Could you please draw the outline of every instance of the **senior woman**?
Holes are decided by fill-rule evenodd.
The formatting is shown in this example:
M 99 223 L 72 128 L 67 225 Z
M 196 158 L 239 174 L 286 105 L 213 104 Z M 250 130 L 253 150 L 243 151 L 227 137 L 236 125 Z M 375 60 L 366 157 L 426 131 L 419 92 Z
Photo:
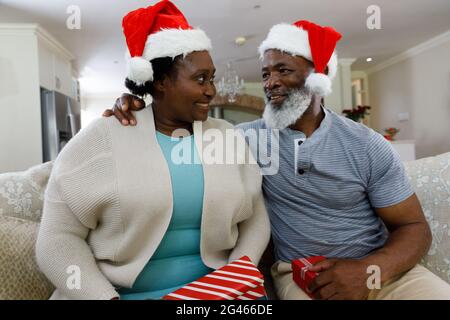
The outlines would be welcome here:
M 261 191 L 261 176 L 257 163 L 231 164 L 204 163 L 201 156 L 203 145 L 207 143 L 204 133 L 210 129 L 223 133 L 233 127 L 225 121 L 208 118 L 208 106 L 216 92 L 213 81 L 215 69 L 209 53 L 211 43 L 202 30 L 191 28 L 183 15 L 170 1 L 162 1 L 150 7 L 136 10 L 124 17 L 123 26 L 130 55 L 126 85 L 133 94 L 152 96 L 152 105 L 136 115 L 139 126 L 125 127 L 112 118 L 100 118 L 85 128 L 69 142 L 56 159 L 46 192 L 43 216 L 37 242 L 37 260 L 41 269 L 57 288 L 52 299 L 157 299 L 245 254 L 257 264 L 269 240 L 270 229 Z M 181 143 L 191 161 L 178 161 L 174 151 Z M 72 281 L 79 275 L 78 286 Z

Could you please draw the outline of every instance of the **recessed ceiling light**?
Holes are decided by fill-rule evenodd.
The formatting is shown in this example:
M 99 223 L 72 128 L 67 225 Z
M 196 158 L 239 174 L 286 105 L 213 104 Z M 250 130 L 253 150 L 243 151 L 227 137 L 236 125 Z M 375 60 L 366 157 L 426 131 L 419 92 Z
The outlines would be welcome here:
M 242 36 L 240 36 L 235 39 L 235 43 L 240 46 L 242 46 L 244 43 L 245 45 L 246 39 L 247 41 L 246 37 Z
M 369 58 L 366 59 L 366 62 L 371 62 L 373 59 L 369 57 Z

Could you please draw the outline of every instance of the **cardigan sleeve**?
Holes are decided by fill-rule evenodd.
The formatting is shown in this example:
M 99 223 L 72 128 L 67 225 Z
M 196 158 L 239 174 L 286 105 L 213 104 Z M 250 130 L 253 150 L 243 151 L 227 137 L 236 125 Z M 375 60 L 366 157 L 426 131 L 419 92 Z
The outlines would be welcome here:
M 231 253 L 229 258 L 229 262 L 238 259 L 243 256 L 248 256 L 256 266 L 259 262 L 259 261 L 267 246 L 270 239 L 270 223 L 264 203 L 262 192 L 259 192 L 253 201 L 253 214 L 247 219 L 238 224 L 238 229 L 239 235 L 236 244 Z
M 80 222 L 72 213 L 65 202 L 54 199 L 50 200 L 47 198 L 44 204 L 44 214 L 39 231 L 36 247 L 36 252 L 37 262 L 41 270 L 57 289 L 65 296 L 71 299 L 89 300 L 104 299 L 111 299 L 119 296 L 112 285 L 101 272 L 98 267 L 92 252 L 86 241 L 89 229 Z
M 105 157 L 106 148 L 102 142 L 102 134 L 98 123 L 87 128 L 74 138 L 64 149 L 56 161 L 46 189 L 42 219 L 36 244 L 36 256 L 38 265 L 42 271 L 62 295 L 71 299 L 111 299 L 119 296 L 112 284 L 108 281 L 99 268 L 93 253 L 86 240 L 90 231 L 97 224 L 96 217 L 92 212 L 96 209 L 80 199 L 80 206 L 85 206 L 84 211 L 80 208 L 74 208 L 68 199 L 73 198 L 82 193 L 89 194 L 89 189 L 79 190 L 79 181 L 89 181 L 89 177 L 83 176 L 83 167 L 91 167 L 95 161 L 95 157 Z M 96 141 L 97 146 L 93 148 L 92 141 Z
M 247 163 L 241 167 L 244 173 L 243 181 L 245 185 L 246 193 L 251 197 L 252 205 L 251 207 L 252 211 L 248 218 L 238 224 L 238 238 L 236 244 L 229 257 L 230 262 L 246 255 L 250 258 L 255 265 L 258 265 L 259 261 L 265 250 L 270 240 L 270 221 L 266 209 L 262 189 L 262 173 L 256 161 L 249 150 L 249 146 L 241 132 L 240 135 L 246 145 Z

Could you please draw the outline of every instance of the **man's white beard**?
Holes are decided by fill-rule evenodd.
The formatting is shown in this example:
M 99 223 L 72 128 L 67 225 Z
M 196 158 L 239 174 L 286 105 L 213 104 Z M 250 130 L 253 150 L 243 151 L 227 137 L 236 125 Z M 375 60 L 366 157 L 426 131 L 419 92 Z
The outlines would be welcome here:
M 304 89 L 293 90 L 289 92 L 288 96 L 285 100 L 280 107 L 274 107 L 271 103 L 267 98 L 265 100 L 266 104 L 265 109 L 263 114 L 263 118 L 267 126 L 274 129 L 284 129 L 293 124 L 300 118 L 309 106 L 311 102 L 312 98 L 312 93 L 306 88 L 302 88 Z

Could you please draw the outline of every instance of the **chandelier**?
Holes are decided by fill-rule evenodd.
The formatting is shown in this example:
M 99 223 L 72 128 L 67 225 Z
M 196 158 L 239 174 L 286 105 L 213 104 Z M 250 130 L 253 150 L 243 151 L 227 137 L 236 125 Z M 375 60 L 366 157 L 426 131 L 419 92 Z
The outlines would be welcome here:
M 228 102 L 233 103 L 236 101 L 236 97 L 241 93 L 244 87 L 244 80 L 239 78 L 236 71 L 232 67 L 232 63 L 227 63 L 227 66 L 224 75 L 221 79 L 217 85 L 217 91 L 220 97 L 228 96 L 227 97 Z

